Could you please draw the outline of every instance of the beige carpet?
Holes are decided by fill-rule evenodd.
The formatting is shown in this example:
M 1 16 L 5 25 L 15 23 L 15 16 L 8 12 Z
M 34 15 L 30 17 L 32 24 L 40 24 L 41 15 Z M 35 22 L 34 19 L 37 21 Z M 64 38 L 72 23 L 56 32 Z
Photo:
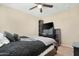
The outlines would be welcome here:
M 68 47 L 64 46 L 60 46 L 58 49 L 56 56 L 73 56 L 73 48 Z

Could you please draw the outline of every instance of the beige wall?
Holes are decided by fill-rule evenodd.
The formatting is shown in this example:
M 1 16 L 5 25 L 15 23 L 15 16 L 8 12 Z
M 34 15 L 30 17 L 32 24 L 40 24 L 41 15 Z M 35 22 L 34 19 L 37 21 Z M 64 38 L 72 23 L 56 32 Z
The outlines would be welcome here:
M 0 5 L 0 32 L 6 31 L 13 32 L 17 33 L 21 35 L 37 35 L 38 33 L 38 18 L 35 17 L 26 13 L 24 13 L 20 11 L 6 7 Z
M 55 23 L 55 27 L 57 28 L 61 28 L 62 36 L 62 43 L 67 45 L 70 46 L 71 46 L 73 42 L 78 41 L 79 41 L 79 25 L 78 27 L 79 23 L 79 7 L 76 7 L 69 10 L 63 11 L 59 13 L 54 15 L 53 17 L 53 15 L 44 17 L 39 17 L 41 18 L 33 16 L 26 13 L 24 13 L 20 11 L 9 8 L 2 6 L 0 6 L 0 32 L 6 31 L 13 32 L 17 33 L 21 35 L 29 35 L 27 36 L 31 35 L 30 36 L 34 35 L 38 35 L 38 20 L 41 19 L 45 21 L 45 22 L 49 22 L 53 21 Z
M 48 22 L 49 20 L 49 22 L 52 21 L 55 23 L 55 27 L 57 28 L 61 28 L 62 36 L 62 43 L 66 45 L 71 46 L 73 42 L 79 41 L 79 7 L 76 7 L 69 10 L 66 10 L 54 15 L 53 17 L 53 15 L 49 16 L 42 17 L 40 18 L 46 21 L 44 22 Z

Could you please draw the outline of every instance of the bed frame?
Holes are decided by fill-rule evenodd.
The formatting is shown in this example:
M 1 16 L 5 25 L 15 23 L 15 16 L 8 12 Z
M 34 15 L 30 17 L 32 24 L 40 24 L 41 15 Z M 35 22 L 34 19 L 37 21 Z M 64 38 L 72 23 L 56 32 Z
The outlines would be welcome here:
M 48 27 L 53 27 L 54 30 L 52 32 L 55 34 L 53 35 L 47 36 L 45 37 L 49 37 L 55 39 L 55 40 L 57 43 L 57 44 L 54 48 L 54 49 L 50 51 L 50 52 L 45 55 L 48 56 L 52 56 L 56 54 L 57 54 L 58 47 L 61 45 L 61 30 L 58 28 L 54 28 L 54 23 L 52 22 L 46 23 L 45 24 L 43 20 L 39 20 L 39 36 L 45 36 L 43 34 L 42 34 L 44 29 L 47 27 L 50 28 Z

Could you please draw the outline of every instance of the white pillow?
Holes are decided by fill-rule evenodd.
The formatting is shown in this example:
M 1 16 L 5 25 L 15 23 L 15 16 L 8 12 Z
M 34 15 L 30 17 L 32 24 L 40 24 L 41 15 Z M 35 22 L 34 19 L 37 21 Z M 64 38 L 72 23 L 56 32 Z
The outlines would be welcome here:
M 4 33 L 0 33 L 0 47 L 4 45 L 5 44 L 6 44 L 10 43 L 8 39 L 2 34 Z
M 57 42 L 52 38 L 45 37 L 39 36 L 35 37 L 32 37 L 36 40 L 42 41 L 46 46 L 47 46 L 51 44 L 55 44 Z

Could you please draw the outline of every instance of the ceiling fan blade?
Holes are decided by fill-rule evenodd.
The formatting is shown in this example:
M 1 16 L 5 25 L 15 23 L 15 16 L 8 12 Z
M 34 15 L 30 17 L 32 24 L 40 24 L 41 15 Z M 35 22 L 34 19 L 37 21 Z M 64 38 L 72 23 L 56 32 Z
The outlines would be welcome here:
M 53 5 L 43 4 L 43 6 L 51 8 L 53 7 Z
M 34 4 L 45 6 L 43 7 L 47 7 L 52 8 L 53 6 L 53 5 L 42 3 L 36 3 Z
M 34 3 L 38 5 L 42 5 L 42 3 Z
M 30 10 L 31 10 L 37 7 L 38 6 L 35 6 L 29 9 Z
M 43 11 L 41 7 L 40 10 L 41 14 Z

